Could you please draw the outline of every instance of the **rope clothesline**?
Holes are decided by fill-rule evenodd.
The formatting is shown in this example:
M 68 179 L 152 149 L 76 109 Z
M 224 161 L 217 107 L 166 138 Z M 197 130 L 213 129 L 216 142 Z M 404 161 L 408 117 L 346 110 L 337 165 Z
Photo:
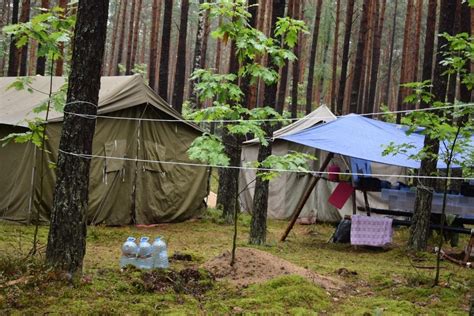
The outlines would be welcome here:
M 315 119 L 313 117 L 293 118 L 256 119 L 231 119 L 227 120 L 223 119 L 219 120 L 197 120 L 175 119 L 157 119 L 147 118 L 125 117 L 116 116 L 98 115 L 84 114 L 64 111 L 65 114 L 76 116 L 88 119 L 95 119 L 100 118 L 107 119 L 154 122 L 178 122 L 201 123 L 227 123 L 250 122 L 275 122 L 302 121 Z M 474 103 L 465 103 L 467 104 L 449 105 L 440 107 L 393 111 L 380 112 L 376 112 L 361 114 L 353 114 L 359 116 L 379 116 L 391 114 L 398 114 L 420 112 L 434 111 L 446 109 L 470 107 L 474 105 Z M 337 115 L 332 116 L 322 116 L 317 118 L 322 120 L 344 117 L 345 115 Z M 74 101 L 73 103 L 80 103 L 83 101 Z M 86 103 L 93 104 L 88 102 L 82 102 Z
M 277 169 L 252 167 L 236 166 L 227 166 L 208 164 L 193 163 L 187 162 L 166 161 L 142 159 L 138 158 L 118 157 L 98 155 L 88 154 L 83 154 L 70 152 L 59 149 L 59 152 L 68 155 L 86 159 L 107 159 L 123 161 L 128 161 L 146 163 L 157 163 L 173 165 L 177 165 L 195 167 L 221 168 L 226 169 L 235 169 L 242 170 L 261 171 L 295 173 L 302 173 L 314 175 L 324 175 L 328 174 L 366 176 L 370 174 L 348 172 L 339 172 L 300 170 Z M 474 177 L 455 177 L 433 176 L 403 175 L 393 174 L 371 174 L 369 176 L 380 177 L 414 178 L 423 179 L 441 179 L 460 180 L 469 181 L 474 180 Z

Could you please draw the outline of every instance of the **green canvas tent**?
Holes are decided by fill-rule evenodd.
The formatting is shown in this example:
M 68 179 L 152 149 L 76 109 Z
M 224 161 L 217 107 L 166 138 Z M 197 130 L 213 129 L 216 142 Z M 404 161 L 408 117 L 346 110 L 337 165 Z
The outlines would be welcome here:
M 102 77 L 101 84 L 98 115 L 108 117 L 97 118 L 92 154 L 100 157 L 92 158 L 89 189 L 89 209 L 87 215 L 89 224 L 121 225 L 134 224 L 150 224 L 185 220 L 198 215 L 205 205 L 204 199 L 207 195 L 207 168 L 165 163 L 170 162 L 186 163 L 190 161 L 186 152 L 193 140 L 201 134 L 198 127 L 182 120 L 181 116 L 149 88 L 140 76 Z M 53 111 L 47 124 L 46 133 L 47 137 L 45 158 L 42 166 L 40 150 L 31 143 L 20 144 L 11 142 L 0 148 L 0 220 L 31 224 L 37 217 L 43 224 L 48 221 L 52 204 L 55 176 L 55 170 L 49 166 L 57 160 L 59 140 L 62 126 L 62 114 Z M 33 79 L 31 92 L 23 90 L 7 89 L 17 78 L 0 78 L 0 139 L 12 133 L 25 132 L 27 123 L 24 119 L 38 116 L 32 110 L 47 99 L 50 78 L 38 76 Z M 57 91 L 64 83 L 64 77 L 53 77 L 53 91 Z M 171 121 L 151 121 L 161 119 Z M 41 189 L 41 177 L 44 182 Z

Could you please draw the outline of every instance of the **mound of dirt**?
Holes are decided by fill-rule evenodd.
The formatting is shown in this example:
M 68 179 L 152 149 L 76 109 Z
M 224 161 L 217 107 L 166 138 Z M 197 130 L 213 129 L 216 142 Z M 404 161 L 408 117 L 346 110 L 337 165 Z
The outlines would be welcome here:
M 234 266 L 230 266 L 231 253 L 228 251 L 218 256 L 203 264 L 203 268 L 209 271 L 218 279 L 225 279 L 238 286 L 246 286 L 250 284 L 261 283 L 282 275 L 299 275 L 316 284 L 321 286 L 327 290 L 339 290 L 343 285 L 341 281 L 317 274 L 307 269 L 298 266 L 292 263 L 266 252 L 250 248 L 237 248 L 236 255 L 236 260 Z

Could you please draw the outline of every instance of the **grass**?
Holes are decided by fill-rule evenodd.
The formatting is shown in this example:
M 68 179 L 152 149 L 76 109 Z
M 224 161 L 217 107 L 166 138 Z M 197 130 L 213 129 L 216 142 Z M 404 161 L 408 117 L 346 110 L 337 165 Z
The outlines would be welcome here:
M 435 256 L 431 253 L 409 254 L 404 247 L 408 234 L 407 229 L 396 229 L 394 239 L 394 246 L 385 250 L 359 248 L 326 242 L 335 229 L 330 225 L 296 226 L 285 243 L 279 243 L 278 239 L 288 222 L 269 220 L 268 245 L 258 248 L 324 275 L 342 279 L 348 286 L 342 293 L 330 293 L 300 277 L 286 276 L 244 288 L 237 288 L 226 282 L 215 282 L 210 290 L 201 295 L 185 294 L 168 289 L 163 292 L 150 291 L 143 283 L 143 273 L 139 271 L 120 272 L 118 266 L 121 243 L 129 236 L 164 236 L 168 242 L 170 255 L 176 251 L 192 254 L 195 263 L 201 263 L 231 248 L 232 227 L 221 223 L 217 211 L 209 211 L 202 220 L 175 224 L 165 224 L 152 228 L 120 227 L 89 227 L 83 281 L 75 286 L 66 283 L 42 265 L 42 257 L 24 260 L 31 246 L 33 227 L 0 224 L 0 314 L 35 314 L 39 313 L 68 314 L 151 314 L 155 313 L 178 314 L 250 314 L 254 313 L 311 315 L 316 313 L 329 314 L 379 315 L 384 314 L 453 314 L 465 315 L 469 309 L 470 292 L 474 287 L 474 274 L 472 270 L 465 269 L 448 262 L 442 262 L 441 287 L 431 287 L 435 270 L 419 268 L 435 266 Z M 249 216 L 245 215 L 239 218 L 239 246 L 247 246 Z M 42 251 L 46 243 L 48 227 L 41 227 L 39 237 Z M 185 262 L 172 266 L 177 270 L 187 267 Z M 466 244 L 466 238 L 461 238 L 461 245 Z M 340 274 L 342 268 L 351 273 Z

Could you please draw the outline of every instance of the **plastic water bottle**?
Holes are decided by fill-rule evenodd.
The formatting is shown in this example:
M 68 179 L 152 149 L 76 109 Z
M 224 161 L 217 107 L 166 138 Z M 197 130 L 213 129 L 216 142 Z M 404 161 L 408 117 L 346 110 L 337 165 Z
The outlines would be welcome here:
M 136 259 L 138 250 L 138 246 L 135 241 L 135 237 L 128 237 L 124 244 L 122 246 L 122 255 L 120 261 L 120 267 L 122 268 L 128 265 L 136 265 Z
M 154 258 L 153 267 L 156 268 L 168 268 L 169 266 L 167 251 L 167 247 L 165 241 L 159 237 L 154 240 L 152 247 L 153 249 L 153 260 Z
M 147 237 L 141 237 L 139 245 L 137 257 L 138 257 L 137 262 L 137 267 L 141 269 L 152 269 L 153 267 L 152 245 L 149 242 L 149 238 Z

